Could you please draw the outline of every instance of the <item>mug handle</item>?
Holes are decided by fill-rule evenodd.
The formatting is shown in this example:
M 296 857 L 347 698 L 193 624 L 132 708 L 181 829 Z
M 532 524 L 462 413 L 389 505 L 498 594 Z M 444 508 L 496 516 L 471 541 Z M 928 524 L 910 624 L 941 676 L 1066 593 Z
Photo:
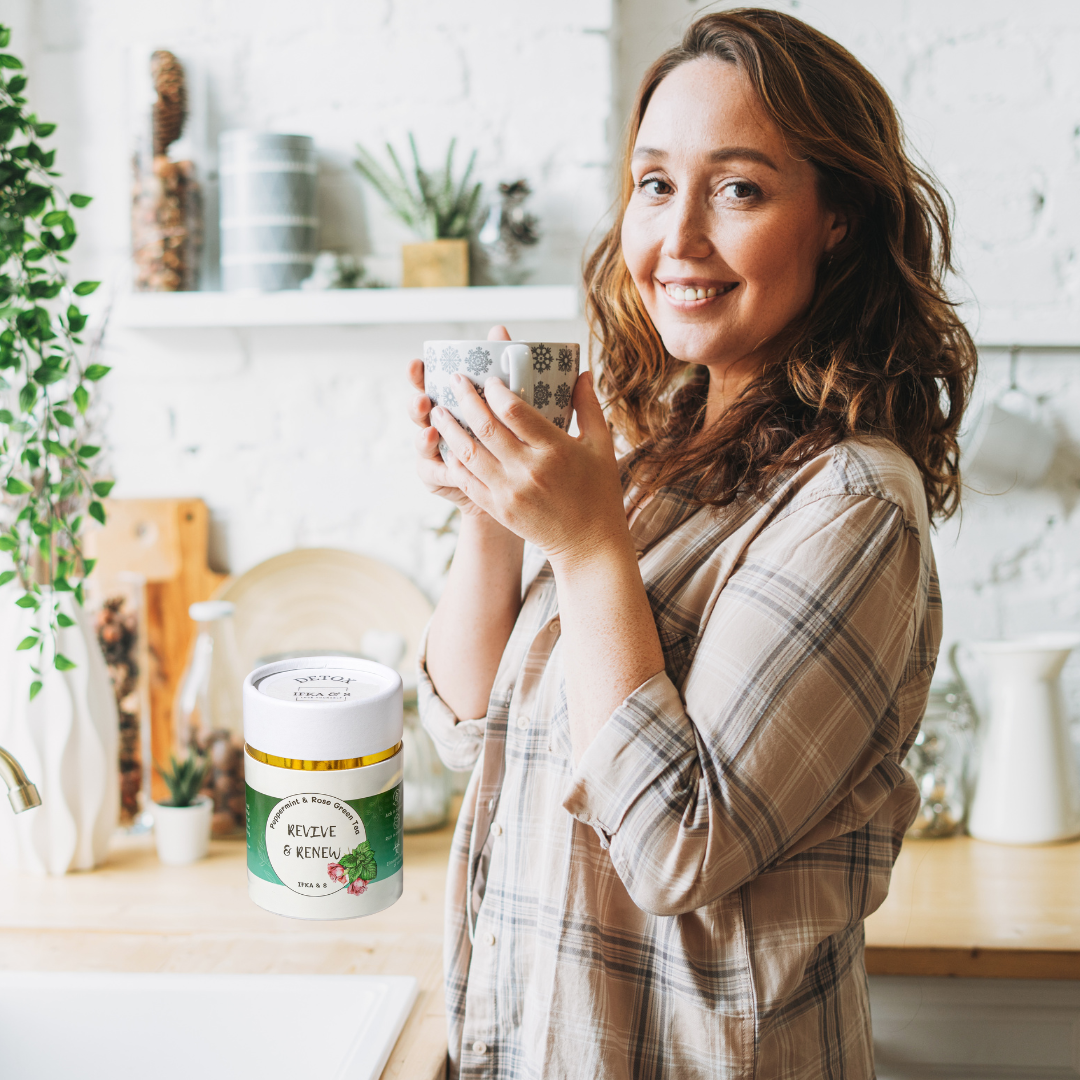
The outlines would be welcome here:
M 509 344 L 503 351 L 500 362 L 503 373 L 509 376 L 509 384 L 511 391 L 532 405 L 533 377 L 532 358 L 529 346 L 519 343 Z

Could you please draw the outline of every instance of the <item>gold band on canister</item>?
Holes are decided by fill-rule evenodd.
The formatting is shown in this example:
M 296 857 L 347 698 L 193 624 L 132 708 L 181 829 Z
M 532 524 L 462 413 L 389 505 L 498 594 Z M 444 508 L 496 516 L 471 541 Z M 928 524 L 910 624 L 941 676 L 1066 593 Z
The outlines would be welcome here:
M 354 758 L 320 761 L 280 757 L 264 753 L 249 744 L 245 744 L 246 752 L 255 760 L 274 767 L 304 771 L 333 771 L 355 769 L 375 764 L 393 757 L 402 747 L 402 742 L 398 742 L 395 746 L 377 753 Z

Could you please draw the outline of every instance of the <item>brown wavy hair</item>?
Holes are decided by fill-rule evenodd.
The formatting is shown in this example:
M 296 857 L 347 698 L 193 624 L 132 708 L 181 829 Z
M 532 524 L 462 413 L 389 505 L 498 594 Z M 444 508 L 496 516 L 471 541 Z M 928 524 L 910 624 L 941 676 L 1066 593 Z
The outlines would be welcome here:
M 920 469 L 931 514 L 948 517 L 959 505 L 960 479 L 957 434 L 976 370 L 976 349 L 945 290 L 942 277 L 952 268 L 949 206 L 933 179 L 909 159 L 898 115 L 885 89 L 848 51 L 804 22 L 778 11 L 748 8 L 701 16 L 687 31 L 681 43 L 662 55 L 644 76 L 627 129 L 616 220 L 586 263 L 585 278 L 590 329 L 599 353 L 598 387 L 611 423 L 634 449 L 629 468 L 642 497 L 672 483 L 687 486 L 691 498 L 703 505 L 725 506 L 745 491 L 763 491 L 774 477 L 856 434 L 886 437 L 905 451 Z M 701 57 L 732 63 L 747 77 L 764 109 L 792 147 L 816 168 L 823 204 L 849 218 L 848 234 L 819 265 L 812 302 L 772 343 L 775 357 L 708 432 L 696 438 L 704 418 L 708 372 L 670 356 L 646 311 L 623 258 L 620 237 L 623 216 L 633 191 L 630 159 L 643 116 L 656 87 L 673 69 Z

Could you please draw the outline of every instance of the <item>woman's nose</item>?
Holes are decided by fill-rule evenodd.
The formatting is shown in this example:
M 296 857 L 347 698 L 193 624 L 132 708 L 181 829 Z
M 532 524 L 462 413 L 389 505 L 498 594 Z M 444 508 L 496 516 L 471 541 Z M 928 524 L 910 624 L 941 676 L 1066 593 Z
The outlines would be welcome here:
M 661 254 L 672 259 L 699 259 L 708 257 L 712 252 L 712 241 L 709 234 L 709 208 L 692 196 L 681 195 L 672 204 Z

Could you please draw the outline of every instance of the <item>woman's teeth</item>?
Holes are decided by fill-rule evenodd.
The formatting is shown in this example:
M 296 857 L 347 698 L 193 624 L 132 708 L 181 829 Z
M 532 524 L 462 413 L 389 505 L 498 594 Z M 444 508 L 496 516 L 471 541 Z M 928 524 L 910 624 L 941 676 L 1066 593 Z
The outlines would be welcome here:
M 716 296 L 718 291 L 715 287 L 705 288 L 698 288 L 690 287 L 684 288 L 667 283 L 665 287 L 666 294 L 674 299 L 684 301 L 699 300 Z M 726 292 L 726 288 L 720 291 Z

